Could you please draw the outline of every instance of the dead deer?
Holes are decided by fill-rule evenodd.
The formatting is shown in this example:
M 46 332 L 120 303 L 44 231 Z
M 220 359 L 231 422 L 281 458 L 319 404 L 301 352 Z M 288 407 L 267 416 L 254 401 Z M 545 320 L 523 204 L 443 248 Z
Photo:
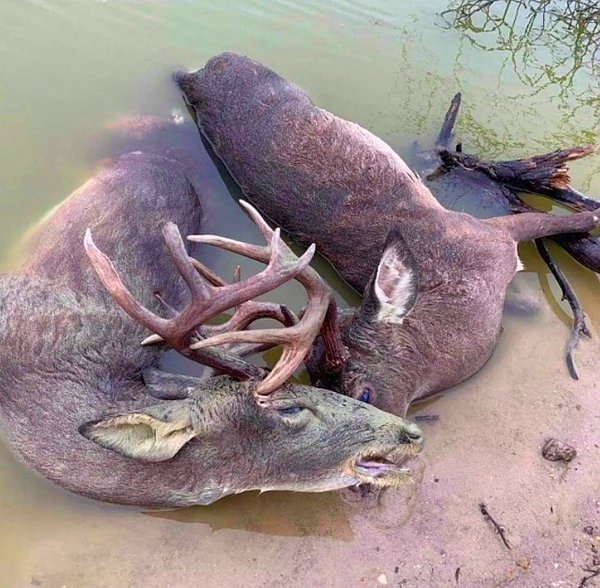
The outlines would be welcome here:
M 402 461 L 421 448 L 421 431 L 409 422 L 330 391 L 286 382 L 320 325 L 329 290 L 307 267 L 314 247 L 298 259 L 280 240 L 279 231 L 270 232 L 268 247 L 246 246 L 269 262 L 263 272 L 228 285 L 190 258 L 175 224 L 186 233 L 200 230 L 201 211 L 198 197 L 178 163 L 164 157 L 139 153 L 123 155 L 68 198 L 39 229 L 28 263 L 18 272 L 0 277 L 0 426 L 9 445 L 25 463 L 65 489 L 104 501 L 158 507 L 208 504 L 223 496 L 253 489 L 317 492 L 367 482 L 384 488 L 410 478 L 410 470 Z M 226 329 L 239 329 L 265 315 L 288 325 L 278 336 L 289 343 L 286 356 L 270 374 L 241 357 L 254 348 L 195 350 L 188 346 L 199 337 Z M 139 344 L 148 333 L 144 326 L 150 326 L 182 353 L 213 367 L 220 375 L 204 379 L 165 373 L 156 368 L 166 346 Z M 251 300 L 294 277 L 309 284 L 309 306 L 299 322 L 279 305 Z M 234 306 L 236 310 L 225 326 L 204 325 L 210 318 Z M 140 321 L 133 321 L 107 294 L 98 275 L 125 310 Z M 186 302 L 186 283 L 191 296 L 182 312 L 172 310 Z M 111 256 L 114 264 L 96 247 L 94 240 Z
M 368 131 L 315 106 L 307 94 L 266 67 L 241 55 L 226 53 L 210 59 L 204 68 L 192 73 L 176 73 L 176 80 L 195 114 L 199 128 L 247 198 L 301 244 L 314 243 L 350 285 L 365 294 L 361 307 L 338 318 L 344 345 L 336 361 L 330 357 L 323 367 L 320 344 L 315 348 L 313 374 L 324 384 L 402 416 L 412 402 L 446 389 L 478 371 L 490 357 L 500 334 L 503 303 L 507 286 L 519 268 L 517 243 L 556 234 L 592 231 L 599 224 L 598 212 L 583 212 L 564 217 L 534 212 L 482 220 L 443 208 L 417 176 L 389 146 Z M 233 333 L 219 337 L 219 344 L 235 340 Z M 336 313 L 330 312 L 332 324 Z

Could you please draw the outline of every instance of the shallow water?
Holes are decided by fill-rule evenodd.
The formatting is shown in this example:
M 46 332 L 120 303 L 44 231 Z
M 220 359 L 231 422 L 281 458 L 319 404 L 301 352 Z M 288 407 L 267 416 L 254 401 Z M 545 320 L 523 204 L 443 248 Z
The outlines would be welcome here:
M 307 90 L 317 104 L 374 131 L 402 154 L 409 154 L 414 139 L 427 146 L 436 134 L 452 94 L 462 90 L 464 102 L 456 131 L 466 150 L 489 158 L 522 156 L 595 140 L 600 126 L 599 88 L 593 72 L 594 57 L 578 36 L 558 30 L 541 35 L 526 13 L 516 13 L 512 2 L 496 32 L 475 32 L 484 24 L 480 14 L 457 22 L 452 14 L 440 14 L 459 2 L 316 1 L 218 2 L 147 0 L 0 0 L 0 62 L 3 68 L 0 95 L 0 177 L 2 181 L 0 203 L 0 270 L 18 266 L 20 240 L 48 211 L 93 174 L 100 158 L 118 153 L 119 144 L 108 127 L 123 115 L 146 114 L 177 118 L 188 115 L 168 76 L 176 67 L 200 68 L 210 56 L 227 49 L 243 53 L 263 62 Z M 152 514 L 107 506 L 68 494 L 21 467 L 3 447 L 0 454 L 0 522 L 0 568 L 3 586 L 189 586 L 195 571 L 199 585 L 281 586 L 286 576 L 304 573 L 281 556 L 299 546 L 304 566 L 309 567 L 314 544 L 338 553 L 341 546 L 351 554 L 358 586 L 362 573 L 373 583 L 372 553 L 366 549 L 354 526 L 357 514 L 335 494 L 312 496 L 281 494 L 232 497 L 210 507 Z M 504 335 L 504 351 L 492 357 L 490 371 L 507 358 L 506 349 L 517 348 L 528 328 L 553 334 L 553 345 L 560 348 L 566 343 L 567 328 L 556 333 L 557 320 L 568 324 L 568 311 L 556 300 L 557 289 L 529 245 L 521 249 L 529 281 L 542 295 L 542 317 L 512 319 Z M 226 184 L 205 153 L 201 162 L 207 208 L 207 230 L 257 240 L 257 233 L 232 200 Z M 557 255 L 597 331 L 600 323 L 598 278 L 561 254 Z M 573 184 L 593 195 L 600 193 L 599 155 L 572 165 Z M 215 269 L 227 276 L 237 262 L 227 256 L 208 256 Z M 301 290 L 290 286 L 280 294 L 295 307 L 302 305 Z M 357 298 L 337 281 L 341 297 L 350 303 Z M 318 267 L 333 281 L 336 275 L 322 262 Z M 561 359 L 552 354 L 553 370 Z M 164 573 L 178 565 L 177 575 Z M 336 585 L 334 572 L 326 585 Z

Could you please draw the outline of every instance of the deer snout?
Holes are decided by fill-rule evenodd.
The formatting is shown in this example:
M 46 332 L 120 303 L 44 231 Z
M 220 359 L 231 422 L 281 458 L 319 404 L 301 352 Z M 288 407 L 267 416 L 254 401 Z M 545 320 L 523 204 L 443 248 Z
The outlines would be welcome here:
M 423 434 L 417 425 L 407 422 L 403 428 L 400 434 L 400 442 L 406 444 L 411 444 L 416 446 L 420 449 L 424 442 L 424 438 Z

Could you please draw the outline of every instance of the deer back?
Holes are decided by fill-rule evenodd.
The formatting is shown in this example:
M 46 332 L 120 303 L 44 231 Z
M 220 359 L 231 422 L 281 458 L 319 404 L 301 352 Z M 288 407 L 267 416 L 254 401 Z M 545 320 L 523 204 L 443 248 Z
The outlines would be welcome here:
M 315 106 L 305 92 L 264 66 L 249 59 L 232 53 L 225 53 L 211 59 L 203 69 L 191 74 L 179 73 L 177 80 L 189 103 L 196 109 L 199 126 L 247 197 L 271 219 L 303 244 L 316 243 L 320 253 L 328 258 L 349 284 L 362 291 L 381 255 L 390 220 L 408 210 L 440 208 L 436 200 L 397 154 L 380 139 L 361 127 Z
M 157 363 L 161 351 L 157 348 L 142 348 L 140 342 L 148 332 L 128 317 L 112 300 L 101 284 L 84 252 L 83 241 L 86 228 L 91 227 L 98 241 L 109 252 L 128 285 L 140 300 L 149 307 L 160 310 L 153 292 L 158 291 L 174 306 L 181 304 L 185 290 L 162 241 L 160 229 L 165 220 L 177 221 L 184 232 L 198 231 L 202 212 L 196 193 L 175 161 L 159 156 L 135 153 L 121 156 L 75 192 L 55 210 L 38 230 L 29 245 L 29 260 L 20 272 L 3 276 L 0 282 L 0 419 L 5 437 L 21 458 L 51 479 L 85 494 L 86 487 L 95 488 L 104 475 L 102 468 L 120 466 L 107 459 L 106 452 L 83 438 L 76 431 L 81 424 L 113 407 L 146 404 L 152 401 L 142 387 L 141 371 Z

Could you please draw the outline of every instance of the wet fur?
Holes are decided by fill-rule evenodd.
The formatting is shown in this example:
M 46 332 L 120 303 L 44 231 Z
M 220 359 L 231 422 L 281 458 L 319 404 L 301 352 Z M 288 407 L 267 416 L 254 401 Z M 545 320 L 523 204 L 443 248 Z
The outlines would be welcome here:
M 155 295 L 157 291 L 174 307 L 182 307 L 187 293 L 164 247 L 160 228 L 167 221 L 176 222 L 184 235 L 199 232 L 202 212 L 197 194 L 178 162 L 158 155 L 132 153 L 120 157 L 74 193 L 50 217 L 39 230 L 30 247 L 29 262 L 17 273 L 0 277 L 0 426 L 7 442 L 21 460 L 53 482 L 75 492 L 105 501 L 154 507 L 168 507 L 210 503 L 226 495 L 250 489 L 285 489 L 299 491 L 323 491 L 359 482 L 351 466 L 361 452 L 380 453 L 415 449 L 406 432 L 419 430 L 405 421 L 335 393 L 305 386 L 286 385 L 272 395 L 269 408 L 259 407 L 252 394 L 253 382 L 237 382 L 225 376 L 202 380 L 154 371 L 163 349 L 139 345 L 148 333 L 114 304 L 92 269 L 83 247 L 84 231 L 90 226 L 97 245 L 110 256 L 134 297 L 151 310 L 160 311 Z M 157 463 L 132 458 L 146 455 L 152 443 L 135 446 L 136 435 L 122 434 L 108 442 L 97 430 L 107 431 L 116 423 L 155 423 L 159 433 L 183 431 L 175 437 L 160 433 L 156 442 L 168 441 L 151 459 L 165 459 Z M 313 407 L 305 422 L 291 422 L 277 412 L 278 405 L 301 402 Z M 150 389 L 144 387 L 143 374 L 151 381 Z M 389 475 L 386 486 L 396 481 Z
M 109 496 L 114 501 L 131 503 L 144 502 L 151 504 L 169 499 L 167 495 L 148 496 L 142 484 L 119 485 L 119 480 L 150 479 L 157 474 L 150 466 L 114 456 L 79 435 L 78 428 L 84 422 L 101 416 L 112 409 L 148 405 L 153 400 L 144 393 L 140 371 L 155 364 L 161 351 L 156 348 L 143 348 L 136 343 L 147 333 L 114 304 L 99 282 L 89 263 L 82 246 L 85 227 L 92 227 L 98 241 L 120 268 L 131 267 L 137 269 L 126 273 L 128 286 L 143 303 L 158 311 L 153 288 L 169 294 L 173 304 L 180 304 L 185 291 L 162 244 L 156 237 L 164 220 L 176 220 L 186 232 L 198 229 L 202 212 L 196 194 L 177 163 L 164 157 L 130 154 L 121 157 L 72 195 L 38 232 L 31 246 L 32 254 L 28 263 L 19 273 L 2 277 L 0 292 L 0 336 L 1 340 L 0 421 L 8 442 L 21 458 L 48 478 L 69 489 L 95 497 Z M 166 465 L 175 480 L 179 475 L 183 486 L 186 477 L 172 465 Z
M 362 307 L 344 325 L 343 336 L 351 354 L 337 387 L 357 398 L 366 385 L 373 390 L 376 406 L 403 415 L 412 401 L 447 388 L 472 375 L 488 360 L 500 335 L 502 311 L 506 289 L 518 268 L 517 242 L 546 234 L 589 229 L 598 225 L 591 212 L 564 219 L 536 214 L 482 220 L 443 208 L 423 183 L 385 143 L 361 127 L 315 106 L 305 92 L 262 65 L 232 52 L 214 57 L 198 72 L 176 74 L 176 80 L 196 113 L 199 126 L 249 200 L 301 244 L 313 242 L 350 285 L 366 295 Z M 373 309 L 381 305 L 369 281 L 377 267 L 390 229 L 402 235 L 419 276 L 414 304 L 400 325 L 377 320 Z M 315 368 L 314 374 L 323 380 L 328 376 Z

